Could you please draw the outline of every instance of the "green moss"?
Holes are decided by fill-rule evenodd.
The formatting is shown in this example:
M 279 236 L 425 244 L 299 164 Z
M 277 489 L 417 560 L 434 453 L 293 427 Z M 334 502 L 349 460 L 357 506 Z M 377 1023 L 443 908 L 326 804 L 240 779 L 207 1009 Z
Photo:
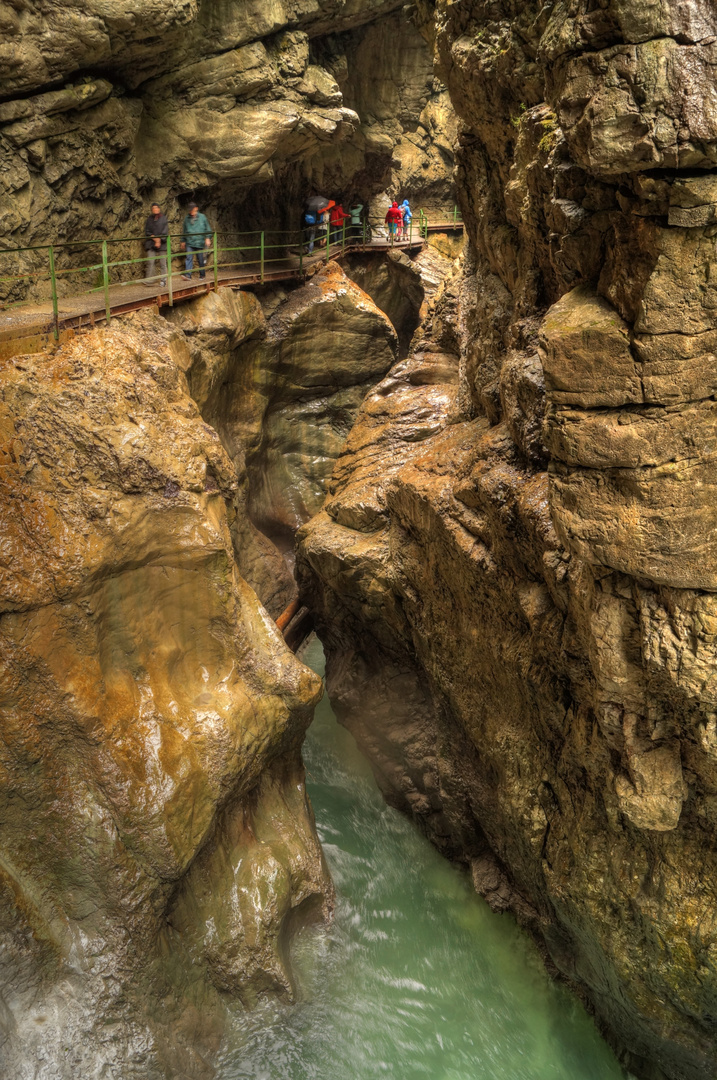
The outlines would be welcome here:
M 558 123 L 555 114 L 551 112 L 545 118 L 540 121 L 540 126 L 544 132 L 538 144 L 538 148 L 540 152 L 547 155 L 551 153 L 557 143 L 559 135 Z
M 527 107 L 525 103 L 521 101 L 519 108 L 519 114 L 510 117 L 510 121 L 511 125 L 517 129 L 519 129 L 524 118 L 524 114 L 526 111 Z
M 538 144 L 538 148 L 540 152 L 547 155 L 551 153 L 557 143 L 558 139 L 557 132 L 548 132 L 540 140 Z

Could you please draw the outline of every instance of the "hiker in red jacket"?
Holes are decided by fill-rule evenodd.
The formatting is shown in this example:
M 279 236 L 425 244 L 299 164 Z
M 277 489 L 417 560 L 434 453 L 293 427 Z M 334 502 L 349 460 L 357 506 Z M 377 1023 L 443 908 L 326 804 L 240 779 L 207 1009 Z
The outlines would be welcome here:
M 331 242 L 335 243 L 341 240 L 343 232 L 343 225 L 344 221 L 350 218 L 350 214 L 345 212 L 341 204 L 336 204 L 330 212 L 331 236 Z
M 395 240 L 399 226 L 402 224 L 402 214 L 397 202 L 398 201 L 394 201 L 388 210 L 384 220 L 388 226 L 389 236 L 392 242 Z

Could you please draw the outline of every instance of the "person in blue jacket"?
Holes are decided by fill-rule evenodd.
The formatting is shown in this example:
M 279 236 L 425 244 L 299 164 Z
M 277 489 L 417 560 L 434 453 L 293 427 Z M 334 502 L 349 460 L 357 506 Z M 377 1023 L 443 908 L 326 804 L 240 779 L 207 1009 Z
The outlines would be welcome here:
M 207 218 L 204 214 L 200 212 L 196 203 L 190 203 L 183 224 L 181 249 L 186 250 L 185 269 L 184 278 L 191 280 L 194 256 L 196 255 L 199 271 L 199 277 L 204 280 L 206 259 L 205 249 L 211 247 L 212 241 L 212 230 Z
M 408 239 L 410 225 L 412 218 L 412 213 L 407 199 L 404 200 L 400 208 L 402 212 L 402 233 L 403 239 Z

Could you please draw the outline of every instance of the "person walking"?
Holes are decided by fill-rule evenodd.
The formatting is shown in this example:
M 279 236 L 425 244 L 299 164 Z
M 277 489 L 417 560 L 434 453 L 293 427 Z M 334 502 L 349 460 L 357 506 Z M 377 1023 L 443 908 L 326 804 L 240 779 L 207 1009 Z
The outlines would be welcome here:
M 398 229 L 401 225 L 402 221 L 402 215 L 398 205 L 397 201 L 393 201 L 386 214 L 385 221 L 388 226 L 389 235 L 389 239 L 392 244 L 395 240 L 397 235 Z
M 319 215 L 313 211 L 306 210 L 304 214 L 304 230 L 305 238 L 308 242 L 307 252 L 310 254 L 313 253 Z
M 212 229 L 206 216 L 200 212 L 196 203 L 190 203 L 183 225 L 181 249 L 186 250 L 185 267 L 185 272 L 182 277 L 191 281 L 195 254 L 197 259 L 200 280 L 207 276 L 205 272 L 206 258 L 205 249 L 211 247 L 212 241 Z
M 328 211 L 334 207 L 335 202 L 319 195 L 309 197 L 307 201 L 304 221 L 308 229 L 309 253 L 313 252 L 315 233 L 319 233 L 318 246 L 322 246 L 322 241 L 325 230 L 325 223 L 328 219 Z M 314 217 L 313 225 L 308 219 Z
M 169 231 L 168 222 L 158 203 L 152 203 L 151 212 L 145 223 L 145 249 L 147 253 L 147 271 L 144 284 L 152 286 L 157 284 L 155 268 L 158 258 L 161 278 L 159 282 L 160 286 L 166 286 L 167 266 L 167 238 Z
M 319 226 L 318 231 L 319 237 L 317 242 L 319 247 L 326 247 L 327 245 L 329 234 L 329 220 L 330 212 L 328 208 L 322 212 L 319 218 Z
M 404 240 L 409 238 L 409 230 L 412 219 L 412 214 L 408 199 L 405 198 L 400 208 L 402 212 L 402 236 Z
M 351 219 L 351 234 L 354 239 L 362 239 L 362 232 L 361 213 L 363 209 L 363 204 L 355 202 L 350 205 L 349 212 Z
M 345 212 L 341 204 L 336 204 L 330 212 L 331 236 L 331 243 L 341 242 L 342 238 L 344 222 L 350 218 L 350 214 Z

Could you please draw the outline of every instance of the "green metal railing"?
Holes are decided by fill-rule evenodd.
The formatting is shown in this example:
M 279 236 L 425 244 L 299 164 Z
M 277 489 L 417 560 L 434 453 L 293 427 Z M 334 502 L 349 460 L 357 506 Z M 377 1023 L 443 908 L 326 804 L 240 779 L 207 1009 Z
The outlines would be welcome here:
M 154 273 L 151 284 L 166 281 L 166 293 L 169 304 L 173 306 L 177 273 L 185 271 L 186 252 L 178 249 L 182 235 L 168 234 L 165 248 L 144 250 L 145 236 L 134 236 L 100 240 L 85 240 L 0 250 L 0 287 L 6 295 L 0 303 L 0 311 L 28 304 L 27 292 L 33 290 L 30 302 L 51 302 L 55 337 L 58 337 L 60 301 L 64 298 L 103 293 L 105 319 L 111 320 L 110 288 L 114 285 L 141 285 L 145 280 L 148 260 L 153 259 L 160 272 Z M 305 259 L 303 234 L 299 231 L 276 231 L 272 233 L 257 231 L 227 234 L 221 246 L 216 232 L 212 235 L 210 245 L 192 253 L 206 255 L 208 264 L 201 272 L 209 275 L 214 288 L 218 288 L 220 271 L 239 267 L 263 284 L 273 270 L 295 271 L 298 276 L 303 276 Z M 141 244 L 143 251 L 139 257 L 132 256 L 131 250 Z M 13 272 L 7 272 L 8 259 L 14 261 Z M 168 272 L 163 273 L 165 258 Z M 193 275 L 199 272 L 195 264 Z
M 51 302 L 54 337 L 59 340 L 60 300 L 103 293 L 104 318 L 109 322 L 112 316 L 111 287 L 118 285 L 140 285 L 149 259 L 159 259 L 160 273 L 154 275 L 152 283 L 162 281 L 162 258 L 166 256 L 166 293 L 168 305 L 173 306 L 177 285 L 174 280 L 178 272 L 185 272 L 186 251 L 176 250 L 182 235 L 174 233 L 166 237 L 166 251 L 144 250 L 145 236 L 138 236 L 99 240 L 66 241 L 47 246 L 0 249 L 0 296 L 5 293 L 8 299 L 0 301 L 0 311 L 31 303 Z M 307 244 L 311 229 L 225 233 L 220 246 L 217 232 L 213 233 L 210 244 L 198 252 L 207 256 L 208 263 L 203 272 L 209 272 L 213 288 L 218 289 L 220 272 L 241 268 L 243 275 L 263 285 L 269 277 L 303 277 L 307 263 Z M 359 230 L 345 219 L 340 227 L 329 225 L 315 227 L 318 245 L 325 244 L 325 259 L 370 246 L 376 242 L 369 224 L 364 219 Z M 420 209 L 418 232 L 411 221 L 407 239 L 410 246 L 417 236 L 425 240 L 429 227 L 428 215 Z M 12 259 L 20 262 L 19 273 L 2 273 L 3 260 Z M 378 237 L 379 243 L 391 246 L 405 242 L 402 236 Z M 126 257 L 132 253 L 138 244 L 142 244 L 143 252 L 140 257 Z M 462 224 L 455 207 L 452 225 Z M 88 249 L 91 257 L 81 265 L 73 265 L 86 257 Z M 33 292 L 31 298 L 16 294 Z

